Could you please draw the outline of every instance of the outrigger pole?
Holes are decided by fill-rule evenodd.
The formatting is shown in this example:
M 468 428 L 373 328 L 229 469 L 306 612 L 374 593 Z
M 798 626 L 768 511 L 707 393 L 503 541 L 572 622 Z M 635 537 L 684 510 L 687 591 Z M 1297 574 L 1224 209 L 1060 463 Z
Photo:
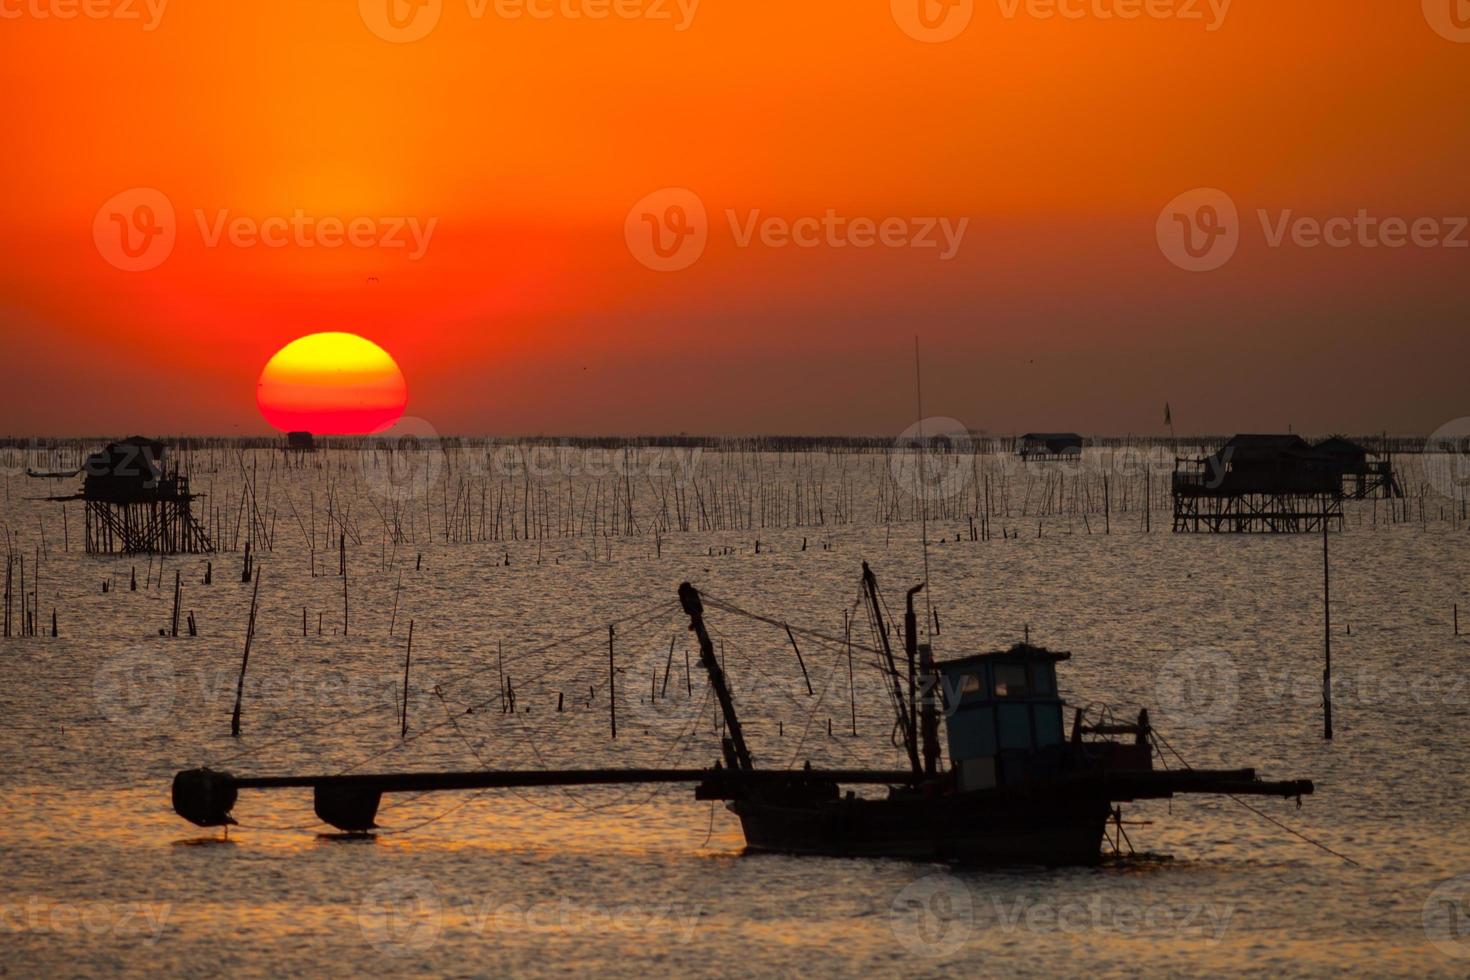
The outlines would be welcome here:
M 479 771 L 244 777 L 205 768 L 178 772 L 173 781 L 172 802 L 176 813 L 202 828 L 236 824 L 231 812 L 241 790 L 313 789 L 315 814 L 325 823 L 345 832 L 363 832 L 377 828 L 375 818 L 382 794 L 392 792 L 423 792 L 643 784 L 697 784 L 696 800 L 737 799 L 754 786 L 791 786 L 837 783 L 855 785 L 903 785 L 911 776 L 904 771 L 860 770 L 738 771 L 718 768 L 708 769 L 483 770 Z
M 846 785 L 912 786 L 917 780 L 908 772 L 880 770 L 775 770 L 741 771 L 716 767 L 712 769 L 624 769 L 483 771 L 242 777 L 206 768 L 180 771 L 173 780 L 172 803 L 177 814 L 203 828 L 237 823 L 231 814 L 240 790 L 313 789 L 315 813 L 323 822 L 349 833 L 374 829 L 377 809 L 382 793 L 639 784 L 697 783 L 696 800 L 740 799 L 753 789 L 768 787 L 790 793 Z M 1311 780 L 1261 781 L 1250 768 L 1233 770 L 1118 771 L 1083 773 L 1064 781 L 1056 790 L 1068 799 L 1101 798 L 1116 802 L 1170 798 L 1180 793 L 1248 796 L 1298 797 L 1314 792 Z

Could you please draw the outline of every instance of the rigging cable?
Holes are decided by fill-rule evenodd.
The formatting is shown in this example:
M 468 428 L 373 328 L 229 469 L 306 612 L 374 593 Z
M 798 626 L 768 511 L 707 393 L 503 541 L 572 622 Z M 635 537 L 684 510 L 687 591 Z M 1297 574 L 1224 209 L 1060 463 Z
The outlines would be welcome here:
M 313 734 L 344 723 L 368 716 L 382 709 L 376 705 L 325 722 L 315 723 L 219 759 L 217 764 L 224 765 L 276 746 L 297 740 L 303 736 Z M 568 637 L 556 639 L 518 655 L 522 658 L 545 652 L 565 643 L 572 642 L 602 632 L 607 626 L 600 625 Z M 459 684 L 491 669 L 493 664 L 481 667 L 473 668 L 447 679 L 444 683 L 448 685 Z M 619 625 L 663 608 L 667 603 L 662 602 L 611 622 L 615 625 Z
M 1310 844 L 1356 867 L 1361 867 L 1359 862 L 1296 830 L 1232 794 L 1223 794 L 1228 798 L 1268 822 Z M 1150 728 L 1150 734 L 1171 752 L 1186 769 L 1193 768 L 1175 748 L 1156 729 Z

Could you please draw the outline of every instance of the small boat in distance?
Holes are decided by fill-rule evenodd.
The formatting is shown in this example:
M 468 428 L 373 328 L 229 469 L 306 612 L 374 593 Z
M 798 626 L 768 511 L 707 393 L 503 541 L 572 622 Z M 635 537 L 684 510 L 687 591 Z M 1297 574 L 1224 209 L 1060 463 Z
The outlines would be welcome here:
M 1068 733 L 1055 669 L 1071 655 L 1025 644 L 937 663 L 929 646 L 919 643 L 914 600 L 922 585 L 907 593 L 903 665 L 893 651 L 876 580 L 865 562 L 862 586 L 874 627 L 875 645 L 910 768 L 900 770 L 767 770 L 756 767 L 706 625 L 701 594 L 687 582 L 678 591 L 725 724 L 721 762 L 708 769 L 503 770 L 320 776 L 247 777 L 206 769 L 179 771 L 173 782 L 173 805 L 178 814 L 200 827 L 229 825 L 239 789 L 313 788 L 316 814 L 327 824 L 349 833 L 372 830 L 382 793 L 545 786 L 693 783 L 697 800 L 724 800 L 741 822 L 748 850 L 806 855 L 880 857 L 979 865 L 1088 865 L 1102 860 L 1102 841 L 1120 803 L 1195 793 L 1296 798 L 1313 793 L 1311 780 L 1263 781 L 1251 770 L 1155 769 L 1153 735 L 1145 709 L 1134 724 L 1088 719 L 1077 709 Z M 862 797 L 850 786 L 886 786 L 886 796 Z M 940 720 L 947 734 L 947 764 L 941 765 Z

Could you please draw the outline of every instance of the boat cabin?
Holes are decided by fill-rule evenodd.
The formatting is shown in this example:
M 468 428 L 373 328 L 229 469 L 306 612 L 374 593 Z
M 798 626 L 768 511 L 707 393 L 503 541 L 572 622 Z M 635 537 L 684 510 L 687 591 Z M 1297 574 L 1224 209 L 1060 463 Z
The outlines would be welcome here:
M 1058 772 L 1066 755 L 1062 702 L 1057 688 L 1056 663 L 1071 657 L 1069 652 L 1053 652 L 1021 642 L 1009 650 L 982 654 L 938 664 L 945 704 L 949 756 L 956 769 L 961 790 L 985 789 Z

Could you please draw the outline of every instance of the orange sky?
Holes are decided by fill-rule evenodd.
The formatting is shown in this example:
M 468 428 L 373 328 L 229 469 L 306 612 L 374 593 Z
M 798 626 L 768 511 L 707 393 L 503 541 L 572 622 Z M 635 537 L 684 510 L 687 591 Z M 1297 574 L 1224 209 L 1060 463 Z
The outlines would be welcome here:
M 392 44 L 368 28 L 388 0 L 166 4 L 126 3 L 141 19 L 58 17 L 81 0 L 0 0 L 0 68 L 9 134 L 0 162 L 0 317 L 6 373 L 0 429 L 13 433 L 267 432 L 253 395 L 260 368 L 287 341 L 320 330 L 356 331 L 392 352 L 409 382 L 409 411 L 443 432 L 899 432 L 913 421 L 911 337 L 923 335 L 927 411 L 991 430 L 1158 431 L 1166 399 L 1182 432 L 1272 429 L 1426 432 L 1468 413 L 1467 249 L 1271 246 L 1256 213 L 1440 220 L 1470 214 L 1470 138 L 1463 102 L 1470 85 L 1470 45 L 1442 37 L 1412 0 L 1233 0 L 1221 21 L 1208 0 L 1061 0 L 1081 17 L 1042 17 L 1044 0 L 975 0 L 970 24 L 952 40 L 925 44 L 900 29 L 904 0 L 700 0 L 683 31 L 677 0 L 446 0 L 423 39 Z M 843 218 L 969 220 L 953 259 L 920 248 L 740 245 L 728 216 L 820 217 L 831 210 Z M 1224 189 L 1240 209 L 1240 250 L 1216 272 L 1185 272 L 1166 259 L 1154 229 L 1166 202 L 1199 186 Z M 681 272 L 646 269 L 624 239 L 633 203 L 667 186 L 692 190 L 708 211 L 707 250 Z M 173 249 L 155 269 L 124 271 L 96 244 L 113 225 L 104 203 L 133 187 L 156 190 L 175 211 Z M 288 219 L 298 211 L 315 221 L 367 218 L 381 234 L 401 218 L 430 233 L 418 243 L 329 246 L 288 232 L 280 248 L 213 232 L 221 219 Z M 1203 19 L 1101 17 L 1130 8 L 1197 11 Z M 671 17 L 567 16 L 601 8 Z M 88 0 L 107 13 L 124 0 Z

